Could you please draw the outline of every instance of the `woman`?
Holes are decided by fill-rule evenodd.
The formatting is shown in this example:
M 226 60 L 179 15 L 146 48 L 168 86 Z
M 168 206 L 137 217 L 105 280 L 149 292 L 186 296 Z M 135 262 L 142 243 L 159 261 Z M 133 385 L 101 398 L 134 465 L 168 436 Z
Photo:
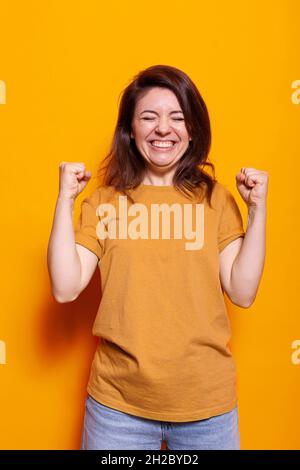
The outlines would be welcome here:
M 207 108 L 196 86 L 185 73 L 175 67 L 158 65 L 140 72 L 124 91 L 120 105 L 118 120 L 111 149 L 105 160 L 104 178 L 95 191 L 83 200 L 80 215 L 74 232 L 72 218 L 75 199 L 82 191 L 91 177 L 83 162 L 61 162 L 59 192 L 48 252 L 48 262 L 53 294 L 58 302 L 69 302 L 77 298 L 87 286 L 98 264 L 101 274 L 102 297 L 93 328 L 93 334 L 101 337 L 93 360 L 88 385 L 81 449 L 160 449 L 162 439 L 167 442 L 167 449 L 240 449 L 235 364 L 229 347 L 230 327 L 224 299 L 224 290 L 235 305 L 248 308 L 254 301 L 262 274 L 265 254 L 266 203 L 268 176 L 266 172 L 244 167 L 236 176 L 237 188 L 248 209 L 247 231 L 243 231 L 243 222 L 237 203 L 229 190 L 202 169 L 207 165 L 214 168 L 207 160 L 211 142 L 210 123 Z

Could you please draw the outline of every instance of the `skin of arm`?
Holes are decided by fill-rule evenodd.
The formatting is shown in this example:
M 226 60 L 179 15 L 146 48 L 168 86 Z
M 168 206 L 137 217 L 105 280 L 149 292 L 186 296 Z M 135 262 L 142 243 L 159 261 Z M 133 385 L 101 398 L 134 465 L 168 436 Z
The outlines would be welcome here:
M 266 200 L 268 180 L 268 174 L 263 171 L 256 170 L 252 168 L 248 169 L 244 169 L 236 176 L 238 185 L 238 189 L 242 197 L 247 204 L 248 208 L 248 213 L 246 233 L 244 238 L 241 237 L 233 241 L 222 250 L 219 256 L 220 262 L 220 278 L 222 286 L 228 296 L 233 303 L 241 307 L 247 308 L 251 306 L 255 299 L 261 279 L 264 267 L 266 247 L 266 225 L 267 215 Z
M 75 198 L 82 190 L 91 176 L 85 172 L 84 164 L 78 163 L 72 163 L 62 162 L 60 167 L 61 171 L 61 176 L 60 189 L 56 204 L 52 228 L 49 240 L 47 254 L 47 264 L 50 277 L 52 293 L 55 299 L 60 303 L 69 302 L 75 300 L 88 283 L 97 266 L 98 260 L 97 256 L 91 251 L 75 242 L 75 238 L 73 226 L 73 217 Z
M 50 273 L 52 290 L 53 295 L 58 302 L 72 301 L 76 298 L 79 290 L 81 275 L 81 268 L 80 259 L 75 246 L 75 241 L 73 227 L 73 218 L 74 200 L 59 196 L 57 199 L 54 219 L 48 246 L 47 260 L 48 264 L 48 269 Z

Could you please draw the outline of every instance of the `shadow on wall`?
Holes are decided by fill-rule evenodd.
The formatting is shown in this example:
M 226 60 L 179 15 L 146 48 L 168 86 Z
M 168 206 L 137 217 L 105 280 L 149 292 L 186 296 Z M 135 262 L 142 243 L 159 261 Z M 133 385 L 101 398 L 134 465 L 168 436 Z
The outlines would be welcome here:
M 95 350 L 98 342 L 98 338 L 92 335 L 92 327 L 97 313 L 101 298 L 101 278 L 99 269 L 97 269 L 94 274 L 89 284 L 86 288 L 76 300 L 70 303 L 60 304 L 53 298 L 42 314 L 38 316 L 38 322 L 36 333 L 36 350 L 39 357 L 39 361 L 44 370 L 50 369 L 63 361 L 70 352 L 76 347 L 80 347 L 87 358 L 86 364 L 82 370 L 82 376 L 79 381 L 78 389 L 80 389 L 80 384 L 82 384 L 82 400 L 78 399 L 78 415 L 75 420 L 74 433 L 70 440 L 72 449 L 80 449 L 82 428 L 84 415 L 84 406 L 86 395 L 86 385 L 89 377 L 90 369 Z M 161 450 L 166 450 L 166 443 L 162 441 L 161 446 Z
M 86 385 L 88 381 L 92 361 L 98 342 L 98 337 L 92 336 L 92 328 L 98 309 L 101 298 L 101 278 L 99 269 L 96 270 L 89 284 L 75 301 L 67 303 L 59 303 L 52 297 L 50 289 L 50 303 L 44 307 L 43 314 L 38 316 L 35 335 L 35 350 L 38 355 L 40 366 L 45 370 L 50 370 L 63 362 L 65 359 L 74 349 L 79 348 L 86 359 L 86 363 L 83 368 L 81 363 L 78 367 L 79 374 L 78 389 L 82 388 L 82 399 L 78 398 L 78 416 L 74 421 L 79 424 L 74 426 L 74 435 L 71 436 L 72 448 L 76 449 L 80 449 L 82 427 L 84 414 L 84 406 L 86 395 Z M 76 370 L 75 375 L 78 375 Z

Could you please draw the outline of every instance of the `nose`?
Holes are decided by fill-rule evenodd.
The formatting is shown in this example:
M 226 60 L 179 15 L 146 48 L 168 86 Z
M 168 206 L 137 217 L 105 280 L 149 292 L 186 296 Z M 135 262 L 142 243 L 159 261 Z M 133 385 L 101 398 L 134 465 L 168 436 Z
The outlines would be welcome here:
M 161 117 L 158 122 L 157 129 L 156 127 L 156 132 L 163 135 L 168 134 L 170 131 L 170 127 L 169 122 L 167 117 Z

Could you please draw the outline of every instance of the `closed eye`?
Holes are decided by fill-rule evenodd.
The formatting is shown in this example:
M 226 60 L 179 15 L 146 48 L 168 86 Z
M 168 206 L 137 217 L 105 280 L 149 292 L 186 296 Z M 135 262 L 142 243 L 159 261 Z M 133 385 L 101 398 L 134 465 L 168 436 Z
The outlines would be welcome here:
M 172 118 L 176 121 L 182 121 L 185 119 L 183 118 Z M 154 118 L 141 118 L 144 120 L 152 120 L 156 118 Z

